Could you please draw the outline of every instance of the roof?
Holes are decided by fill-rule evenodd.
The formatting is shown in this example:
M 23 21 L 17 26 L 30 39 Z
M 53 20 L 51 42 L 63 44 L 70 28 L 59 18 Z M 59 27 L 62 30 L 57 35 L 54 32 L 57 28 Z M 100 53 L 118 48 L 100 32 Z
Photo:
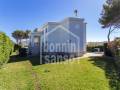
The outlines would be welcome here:
M 38 32 L 44 31 L 42 30 L 49 25 L 59 25 L 64 22 L 67 21 L 80 21 L 85 23 L 87 23 L 83 21 L 85 20 L 83 18 L 75 17 L 68 17 L 63 20 L 59 22 L 48 22 L 44 24 L 39 28 L 38 27 Z

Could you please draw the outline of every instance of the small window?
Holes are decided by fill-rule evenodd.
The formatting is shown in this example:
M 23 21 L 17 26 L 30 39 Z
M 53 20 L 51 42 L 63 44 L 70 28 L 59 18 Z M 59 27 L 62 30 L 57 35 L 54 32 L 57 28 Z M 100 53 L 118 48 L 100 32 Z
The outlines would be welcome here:
M 47 34 L 47 27 L 45 31 Z
M 34 44 L 35 46 L 39 46 L 39 37 L 35 36 L 34 39 Z

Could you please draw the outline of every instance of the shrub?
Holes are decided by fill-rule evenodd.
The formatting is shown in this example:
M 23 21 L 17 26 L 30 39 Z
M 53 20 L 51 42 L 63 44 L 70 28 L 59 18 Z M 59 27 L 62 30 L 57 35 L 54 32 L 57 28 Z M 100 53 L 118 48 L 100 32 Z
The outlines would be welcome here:
M 114 57 L 120 57 L 120 39 L 118 38 L 115 39 L 115 40 L 109 43 L 109 47 L 107 44 L 107 48 L 108 50 L 112 55 Z
M 28 55 L 28 49 L 26 48 L 20 48 L 19 51 L 19 56 L 20 56 L 24 57 Z
M 20 51 L 18 50 L 22 47 L 20 45 L 16 44 L 14 46 L 14 52 L 16 51 Z
M 7 37 L 5 33 L 1 32 L 0 33 L 0 67 L 5 63 L 7 63 L 9 59 L 11 52 L 12 54 L 13 48 L 13 44 L 9 37 L 8 36 Z
M 104 46 L 104 55 L 106 56 L 113 57 L 113 53 L 111 49 L 108 47 L 108 43 L 105 43 Z
M 99 48 L 101 53 L 102 52 L 104 51 L 103 48 L 104 50 L 104 46 L 100 45 L 96 46 L 87 46 L 87 51 L 90 52 L 95 52 L 96 50 L 94 49 Z

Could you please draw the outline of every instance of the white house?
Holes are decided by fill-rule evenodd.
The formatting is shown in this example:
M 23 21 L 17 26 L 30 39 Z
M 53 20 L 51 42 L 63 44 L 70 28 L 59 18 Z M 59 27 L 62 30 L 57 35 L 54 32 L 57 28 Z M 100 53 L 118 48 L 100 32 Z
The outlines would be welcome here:
M 43 52 L 50 53 L 67 53 L 72 54 L 79 55 L 79 56 L 84 54 L 86 51 L 86 22 L 85 24 L 84 19 L 73 17 L 69 17 L 59 22 L 49 22 L 43 25 L 41 29 L 40 27 L 36 32 L 32 32 L 30 35 L 30 40 L 29 49 L 32 55 L 39 55 L 41 53 L 45 53 Z

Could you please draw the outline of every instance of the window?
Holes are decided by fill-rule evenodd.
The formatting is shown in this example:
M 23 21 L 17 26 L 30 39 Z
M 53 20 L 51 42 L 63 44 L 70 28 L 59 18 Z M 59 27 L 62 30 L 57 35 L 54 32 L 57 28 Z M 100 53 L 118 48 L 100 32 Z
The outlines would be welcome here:
M 35 36 L 34 39 L 34 44 L 35 46 L 39 46 L 39 41 L 40 43 L 39 39 L 40 40 L 38 36 Z
M 47 34 L 47 27 L 45 31 Z

